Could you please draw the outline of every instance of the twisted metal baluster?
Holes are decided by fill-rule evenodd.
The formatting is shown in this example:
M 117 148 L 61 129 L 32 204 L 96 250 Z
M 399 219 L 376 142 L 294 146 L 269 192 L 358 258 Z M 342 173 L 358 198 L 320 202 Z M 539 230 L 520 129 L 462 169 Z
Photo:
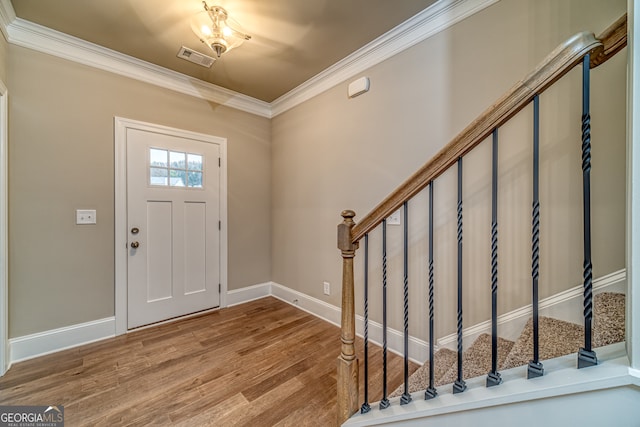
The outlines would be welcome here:
M 404 332 L 404 391 L 400 401 L 401 405 L 410 403 L 412 399 L 409 390 L 408 375 L 409 369 L 408 350 L 409 334 L 408 329 L 409 309 L 408 304 L 409 300 L 408 287 L 408 202 L 405 201 L 403 205 L 404 221 L 403 227 L 404 235 L 404 241 L 403 260 L 404 266 L 403 270 L 404 274 L 403 286 Z
M 382 352 L 383 360 L 383 397 L 379 404 L 379 409 L 385 409 L 389 407 L 390 403 L 387 396 L 387 257 L 386 248 L 387 244 L 386 239 L 387 229 L 387 222 L 385 218 L 382 223 L 383 243 L 383 332 L 383 354 Z
M 369 412 L 371 408 L 368 401 L 368 234 L 365 234 L 364 239 L 364 403 L 362 404 L 360 412 L 363 414 Z
M 544 369 L 542 364 L 539 360 L 539 299 L 538 292 L 539 266 L 540 254 L 539 256 L 540 218 L 539 185 L 539 98 L 537 94 L 533 101 L 533 176 L 533 194 L 532 217 L 532 303 L 533 311 L 532 315 L 533 335 L 533 360 L 529 361 L 527 372 L 527 378 L 535 378 L 544 375 Z
M 434 331 L 434 272 L 433 249 L 433 210 L 434 188 L 434 183 L 432 180 L 429 185 L 429 263 L 428 267 L 429 275 L 429 293 L 428 297 L 429 317 L 429 383 L 427 388 L 425 391 L 425 401 L 437 397 L 437 392 L 434 385 L 434 366 L 435 362 L 434 357 L 434 344 L 435 340 Z
M 463 236 L 462 219 L 462 157 L 458 157 L 458 192 L 457 215 L 457 231 L 458 253 L 458 262 L 457 299 L 457 378 L 453 386 L 453 393 L 456 394 L 462 392 L 467 388 L 463 377 L 462 326 L 462 250 L 462 240 Z
M 590 55 L 587 53 L 583 59 L 583 101 L 582 124 L 582 159 L 583 181 L 583 196 L 584 258 L 583 269 L 584 293 L 585 346 L 579 350 L 578 357 L 578 368 L 582 368 L 598 364 L 596 354 L 592 349 L 592 319 L 593 315 L 592 276 L 591 245 L 591 226 L 590 193 L 591 147 L 590 109 Z
M 498 151 L 498 130 L 496 127 L 493 132 L 492 149 L 492 216 L 491 239 L 491 278 L 492 312 L 492 354 L 491 371 L 487 374 L 486 385 L 488 387 L 499 385 L 502 381 L 501 375 L 497 372 L 498 350 L 497 319 L 497 308 L 498 262 L 497 218 L 497 207 Z

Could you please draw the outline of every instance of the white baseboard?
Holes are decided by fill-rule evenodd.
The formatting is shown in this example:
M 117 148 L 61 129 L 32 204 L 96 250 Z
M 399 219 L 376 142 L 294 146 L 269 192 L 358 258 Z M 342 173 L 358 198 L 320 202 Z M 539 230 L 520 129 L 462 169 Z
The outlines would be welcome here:
M 583 285 L 579 285 L 565 291 L 539 301 L 539 312 L 541 316 L 553 317 L 564 321 L 580 324 L 584 322 L 583 314 Z M 532 314 L 532 304 L 526 306 L 498 316 L 499 336 L 506 339 L 513 340 L 517 338 Z M 594 295 L 603 292 L 615 292 L 626 293 L 626 269 L 622 269 L 593 280 L 593 289 Z M 463 329 L 463 341 L 465 350 L 480 335 L 484 333 L 491 333 L 491 320 Z M 455 348 L 458 336 L 454 333 L 441 338 L 437 342 L 438 347 Z
M 111 317 L 93 321 L 15 338 L 9 340 L 9 362 L 13 363 L 22 361 L 101 340 L 115 336 L 115 317 Z M 271 283 L 269 282 L 236 290 L 232 290 L 227 293 L 227 306 L 232 306 L 271 295 Z
M 298 308 L 324 320 L 336 326 L 340 326 L 341 320 L 341 312 L 339 308 L 331 304 L 276 283 L 272 283 L 271 290 L 271 295 Z
M 341 311 L 339 307 L 276 283 L 270 283 L 252 286 L 234 291 L 233 301 L 238 304 L 270 295 L 337 326 L 341 325 Z M 540 314 L 575 323 L 581 323 L 583 286 L 579 285 L 568 290 L 544 299 L 540 301 Z M 506 339 L 515 340 L 522 330 L 531 315 L 533 306 L 529 305 L 498 316 L 499 334 Z M 606 291 L 624 293 L 626 289 L 626 274 L 624 269 L 593 280 L 594 294 Z M 429 343 L 416 337 L 409 336 L 409 359 L 420 365 L 428 359 Z M 483 333 L 491 333 L 491 321 L 486 321 L 463 330 L 464 349 L 470 346 L 477 337 Z M 404 332 L 387 327 L 387 347 L 389 351 L 402 355 L 404 351 Z M 382 324 L 370 320 L 368 332 L 370 342 L 382 346 Z M 444 347 L 454 349 L 457 342 L 457 334 L 451 334 L 438 340 L 435 349 Z M 362 338 L 364 334 L 364 317 L 356 314 L 356 334 Z
M 111 317 L 11 339 L 9 341 L 10 364 L 97 341 L 115 336 L 115 318 Z M 340 327 L 341 313 L 340 308 L 326 302 L 273 282 L 267 282 L 227 292 L 227 306 L 233 306 L 269 296 L 277 298 L 330 323 Z M 580 323 L 582 310 L 582 284 L 566 291 L 540 301 L 540 315 L 552 316 L 569 322 Z M 498 319 L 500 336 L 509 339 L 515 339 L 522 329 L 530 316 L 531 305 L 501 315 Z M 626 292 L 626 273 L 624 269 L 593 280 L 594 294 L 606 291 Z M 428 357 L 429 342 L 409 336 L 409 359 L 421 365 Z M 389 351 L 398 354 L 403 354 L 404 345 L 403 332 L 387 327 L 387 346 Z M 465 329 L 463 335 L 465 344 L 470 345 L 476 337 L 485 332 L 490 332 L 491 322 L 486 321 Z M 382 340 L 382 324 L 369 320 L 368 337 L 371 342 L 381 346 Z M 436 348 L 445 347 L 452 348 L 458 340 L 455 333 L 439 339 Z M 356 315 L 356 334 L 362 338 L 364 332 L 364 316 Z
M 272 283 L 272 296 L 277 298 L 339 327 L 341 320 L 341 309 L 331 304 L 291 289 L 276 283 Z M 409 336 L 409 358 L 416 363 L 422 364 L 428 357 L 428 343 L 415 337 Z M 391 328 L 387 328 L 387 346 L 388 350 L 399 355 L 403 355 L 404 351 L 404 336 L 403 332 Z M 382 325 L 376 322 L 369 321 L 369 341 L 380 346 L 382 345 Z M 364 316 L 356 315 L 356 334 L 362 338 L 364 334 Z
M 22 361 L 36 357 L 101 340 L 115 336 L 115 317 L 102 319 L 43 332 L 15 338 L 9 340 L 10 354 L 10 359 L 12 363 Z
M 271 295 L 271 282 L 267 282 L 260 284 L 254 285 L 238 289 L 228 291 L 226 301 L 228 307 L 259 299 Z

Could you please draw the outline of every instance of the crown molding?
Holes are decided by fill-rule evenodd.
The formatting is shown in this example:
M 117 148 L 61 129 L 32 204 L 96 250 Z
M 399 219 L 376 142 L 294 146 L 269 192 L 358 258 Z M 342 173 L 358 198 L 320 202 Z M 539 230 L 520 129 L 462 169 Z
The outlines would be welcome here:
M 276 116 L 356 75 L 377 64 L 446 29 L 458 22 L 490 6 L 500 0 L 440 0 L 424 10 L 318 74 L 272 102 L 272 116 Z
M 7 41 L 9 40 L 9 36 L 7 32 L 7 27 L 16 17 L 12 4 L 10 0 L 0 0 L 0 30 L 4 36 Z
M 25 20 L 16 17 L 7 27 L 10 43 L 45 53 L 124 76 L 237 109 L 265 117 L 271 117 L 270 105 L 265 102 L 185 75 L 129 56 Z
M 298 105 L 379 63 L 448 28 L 460 21 L 490 6 L 500 0 L 440 0 L 416 15 L 270 103 L 265 102 L 138 59 L 16 17 L 11 0 L 0 0 L 0 29 L 9 43 L 24 47 L 124 76 L 268 118 L 274 117 Z

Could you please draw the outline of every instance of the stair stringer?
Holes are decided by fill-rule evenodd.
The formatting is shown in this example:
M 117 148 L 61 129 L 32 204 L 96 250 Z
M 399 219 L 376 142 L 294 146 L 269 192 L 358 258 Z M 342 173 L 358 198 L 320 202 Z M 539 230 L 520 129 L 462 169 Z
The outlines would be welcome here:
M 484 376 L 467 380 L 468 390 L 460 394 L 453 395 L 449 387 L 438 388 L 439 398 L 427 401 L 423 400 L 423 392 L 414 393 L 412 403 L 400 405 L 397 398 L 391 400 L 391 405 L 388 409 L 355 415 L 342 425 L 350 427 L 380 425 L 409 426 L 491 425 L 496 426 L 560 426 L 571 425 L 594 426 L 608 425 L 633 426 L 640 417 L 640 405 L 629 404 L 640 401 L 640 371 L 630 369 L 624 343 L 617 343 L 598 349 L 599 366 L 576 370 L 576 353 L 545 361 L 545 376 L 530 380 L 526 380 L 526 366 L 502 371 L 503 385 L 486 389 Z

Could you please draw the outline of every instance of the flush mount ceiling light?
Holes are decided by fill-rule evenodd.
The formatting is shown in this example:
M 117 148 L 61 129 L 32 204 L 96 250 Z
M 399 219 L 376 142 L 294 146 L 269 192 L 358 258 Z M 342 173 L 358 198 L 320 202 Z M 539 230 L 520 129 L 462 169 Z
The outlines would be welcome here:
M 191 25 L 192 29 L 202 42 L 212 49 L 216 54 L 218 58 L 224 53 L 242 44 L 245 40 L 249 40 L 252 37 L 242 32 L 239 24 L 234 20 L 229 17 L 227 11 L 223 8 L 219 6 L 209 6 L 203 0 L 204 10 L 196 15 L 192 20 Z

